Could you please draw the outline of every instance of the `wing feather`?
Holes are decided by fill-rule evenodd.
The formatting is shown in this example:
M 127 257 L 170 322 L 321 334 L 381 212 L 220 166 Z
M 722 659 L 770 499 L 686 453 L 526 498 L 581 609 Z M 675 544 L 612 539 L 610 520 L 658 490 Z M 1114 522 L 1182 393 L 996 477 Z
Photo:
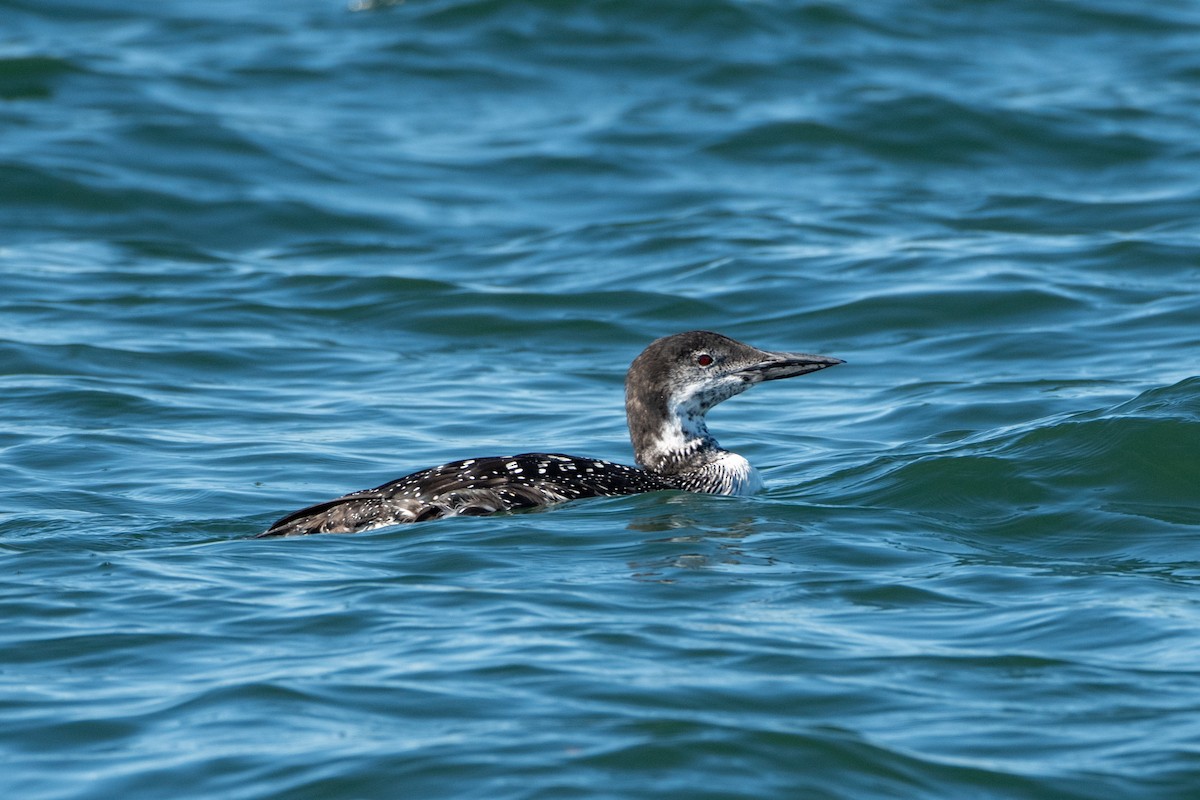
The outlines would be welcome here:
M 675 488 L 662 479 L 636 467 L 560 454 L 528 453 L 512 456 L 499 456 L 462 460 L 407 475 L 372 489 L 363 490 L 301 509 L 279 519 L 259 537 L 289 536 L 316 533 L 350 533 L 456 515 L 484 515 L 504 511 L 541 506 L 584 497 L 620 495 Z

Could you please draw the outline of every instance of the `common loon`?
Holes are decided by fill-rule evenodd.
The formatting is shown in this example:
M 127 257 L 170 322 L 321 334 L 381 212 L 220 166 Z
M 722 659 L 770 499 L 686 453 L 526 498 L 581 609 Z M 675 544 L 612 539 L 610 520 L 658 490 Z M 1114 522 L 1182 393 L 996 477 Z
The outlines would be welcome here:
M 672 489 L 692 492 L 733 495 L 754 493 L 763 486 L 756 470 L 741 456 L 723 449 L 707 429 L 704 416 L 712 407 L 760 382 L 792 377 L 844 363 L 841 359 L 809 354 L 764 351 L 711 331 L 692 331 L 660 338 L 649 345 L 632 363 L 625 380 L 627 422 L 638 467 L 556 453 L 535 453 L 461 460 L 413 473 L 375 488 L 359 491 L 296 511 L 274 522 L 259 538 L 320 533 L 351 533 L 456 515 L 483 515 L 507 510 L 540 506 L 583 497 L 626 495 Z

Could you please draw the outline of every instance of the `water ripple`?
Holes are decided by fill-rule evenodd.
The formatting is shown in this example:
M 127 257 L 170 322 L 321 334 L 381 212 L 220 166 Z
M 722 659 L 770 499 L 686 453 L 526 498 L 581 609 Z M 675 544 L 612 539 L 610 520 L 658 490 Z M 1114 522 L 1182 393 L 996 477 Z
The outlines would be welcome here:
M 0 0 L 7 36 L 0 45 L 0 417 L 0 617 L 0 744 L 4 797 L 766 797 L 1192 797 L 1196 784 L 1198 509 L 1197 146 L 1200 17 L 1186 4 L 1040 3 L 755 3 L 703 0 L 680 7 L 612 0 L 573 9 L 545 0 L 452 0 L 348 5 L 56 3 Z M 667 493 L 582 501 L 543 511 L 281 542 L 251 538 L 282 512 L 455 458 L 544 448 L 630 461 L 621 378 L 631 358 L 655 336 L 710 327 L 768 348 L 825 352 L 848 360 L 840 369 L 755 388 L 711 414 L 712 431 L 762 471 L 767 491 L 744 499 Z

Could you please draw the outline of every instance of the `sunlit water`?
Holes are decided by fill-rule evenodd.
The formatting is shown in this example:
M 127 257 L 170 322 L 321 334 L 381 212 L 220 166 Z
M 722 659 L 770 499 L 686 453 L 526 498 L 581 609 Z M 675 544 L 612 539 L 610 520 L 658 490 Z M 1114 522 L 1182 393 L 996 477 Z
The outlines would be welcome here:
M 1195 798 L 1200 769 L 1200 10 L 1188 2 L 628 2 L 207 3 L 0 2 L 0 791 L 13 798 L 625 798 Z M 752 499 L 662 494 L 579 502 L 532 513 L 442 521 L 348 537 L 251 540 L 281 513 L 454 458 L 547 449 L 630 462 L 621 395 L 625 366 L 654 337 L 691 328 L 712 328 L 769 349 L 827 352 L 848 365 L 753 390 L 710 415 L 713 433 L 760 468 L 768 489 Z

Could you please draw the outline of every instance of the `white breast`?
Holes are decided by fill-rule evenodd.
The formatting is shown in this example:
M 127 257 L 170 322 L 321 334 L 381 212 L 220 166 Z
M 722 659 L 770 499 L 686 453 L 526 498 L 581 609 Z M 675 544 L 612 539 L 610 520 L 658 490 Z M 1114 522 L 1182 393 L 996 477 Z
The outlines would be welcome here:
M 722 490 L 718 493 L 732 495 L 749 495 L 762 491 L 763 483 L 758 472 L 744 457 L 732 452 L 726 452 L 704 471 L 712 470 L 720 475 L 719 484 Z

